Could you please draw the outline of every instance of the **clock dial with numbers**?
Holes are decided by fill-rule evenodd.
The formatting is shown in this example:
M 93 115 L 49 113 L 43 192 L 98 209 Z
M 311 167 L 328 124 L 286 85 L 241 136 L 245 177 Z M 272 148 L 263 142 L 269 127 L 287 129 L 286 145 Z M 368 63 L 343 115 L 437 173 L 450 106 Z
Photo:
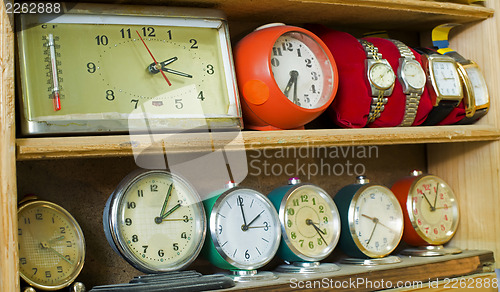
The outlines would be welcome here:
M 475 107 L 482 107 L 489 104 L 489 95 L 487 86 L 483 75 L 480 70 L 477 66 L 466 66 L 465 69 L 467 73 L 471 83 L 474 95 L 475 103 Z
M 205 234 L 205 214 L 198 194 L 188 182 L 173 173 L 157 170 L 159 171 L 134 172 L 123 180 L 108 201 L 104 213 L 104 220 L 105 232 L 109 242 L 128 262 L 138 269 L 144 272 L 162 272 L 182 269 L 191 263 L 200 251 Z
M 457 71 L 456 64 L 452 61 L 436 61 L 432 63 L 433 74 L 435 82 L 437 89 L 441 95 L 446 96 L 462 96 L 461 82 Z
M 276 211 L 267 198 L 257 191 L 250 189 L 237 187 L 233 187 L 219 195 L 213 204 L 209 215 L 211 240 L 215 249 L 208 252 L 217 252 L 223 260 L 223 263 L 213 261 L 214 264 L 227 269 L 252 270 L 258 269 L 268 263 L 274 256 L 277 250 L 281 236 L 279 224 Z
M 65 209 L 51 202 L 36 200 L 23 202 L 18 211 L 19 268 L 20 275 L 26 282 L 36 288 L 47 290 L 55 290 L 63 288 L 71 284 L 77 277 L 84 265 L 85 251 L 85 243 L 82 230 L 74 218 Z

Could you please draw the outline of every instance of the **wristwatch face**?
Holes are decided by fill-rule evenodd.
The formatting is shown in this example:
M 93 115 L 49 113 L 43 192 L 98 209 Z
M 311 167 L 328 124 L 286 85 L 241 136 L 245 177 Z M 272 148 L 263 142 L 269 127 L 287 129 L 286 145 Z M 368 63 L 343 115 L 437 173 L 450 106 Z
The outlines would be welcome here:
M 402 69 L 402 74 L 407 82 L 411 88 L 418 89 L 424 88 L 426 80 L 425 75 L 425 74 L 422 68 L 417 61 L 409 61 L 411 62 L 406 62 L 403 68 Z
M 480 71 L 478 67 L 474 66 L 464 67 L 469 77 L 469 79 L 473 88 L 476 108 L 477 107 L 483 106 L 489 103 L 489 97 L 487 88 L 485 80 L 483 75 Z
M 395 80 L 395 75 L 391 67 L 384 63 L 374 63 L 370 68 L 369 73 L 369 77 L 372 84 L 379 89 L 385 90 L 390 88 L 393 84 Z
M 432 63 L 433 75 L 439 96 L 461 97 L 462 95 L 461 83 L 459 77 L 454 61 L 435 61 Z

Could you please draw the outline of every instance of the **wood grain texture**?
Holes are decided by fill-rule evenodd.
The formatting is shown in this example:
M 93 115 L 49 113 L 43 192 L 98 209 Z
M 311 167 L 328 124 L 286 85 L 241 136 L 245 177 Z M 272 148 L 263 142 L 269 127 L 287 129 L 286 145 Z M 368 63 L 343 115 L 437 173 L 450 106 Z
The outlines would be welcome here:
M 0 108 L 0 177 L 1 181 L 0 192 L 0 291 L 19 291 L 18 261 L 17 244 L 17 207 L 16 184 L 15 149 L 15 113 L 14 90 L 14 42 L 12 22 L 12 15 L 6 14 L 4 2 L 0 1 L 0 8 Z
M 461 143 L 442 145 L 434 144 L 428 146 L 428 156 L 429 172 L 442 177 L 452 186 L 458 197 L 461 215 L 461 222 L 456 235 L 451 243 L 462 248 L 482 248 L 494 251 L 497 257 L 500 252 L 500 213 L 498 209 L 500 202 L 499 190 L 500 186 L 500 142 L 479 143 Z M 492 125 L 498 128 L 500 125 L 499 121 L 500 103 L 498 98 L 500 94 L 499 72 L 500 64 L 500 41 L 498 37 L 498 31 L 500 27 L 500 18 L 496 17 L 476 24 L 461 27 L 452 32 L 450 46 L 465 57 L 476 61 L 482 69 L 485 75 L 491 98 L 491 106 L 490 113 L 478 123 Z M 487 1 L 488 7 L 500 10 L 500 1 Z M 498 262 L 496 268 L 500 267 Z
M 79 157 L 93 157 L 126 156 L 147 151 L 151 153 L 158 153 L 166 149 L 170 152 L 184 152 L 211 151 L 215 149 L 240 150 L 276 149 L 284 147 L 324 147 L 341 146 L 410 144 L 482 141 L 498 140 L 500 136 L 500 130 L 489 125 L 448 126 L 432 127 L 360 129 L 296 130 L 268 132 L 250 131 L 222 133 L 194 133 L 154 135 L 118 136 L 69 137 L 59 138 L 24 138 L 16 140 L 17 160 L 70 158 Z

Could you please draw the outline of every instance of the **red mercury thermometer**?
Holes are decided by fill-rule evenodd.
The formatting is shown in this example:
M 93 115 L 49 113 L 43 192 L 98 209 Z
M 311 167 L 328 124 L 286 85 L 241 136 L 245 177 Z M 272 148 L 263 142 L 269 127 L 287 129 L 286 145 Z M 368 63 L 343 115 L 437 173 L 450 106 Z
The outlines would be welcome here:
M 58 111 L 61 110 L 61 104 L 60 99 L 59 88 L 57 72 L 56 61 L 55 48 L 54 39 L 52 34 L 48 34 L 49 39 L 48 44 L 50 52 L 51 64 L 52 73 L 53 85 L 53 97 L 54 111 Z

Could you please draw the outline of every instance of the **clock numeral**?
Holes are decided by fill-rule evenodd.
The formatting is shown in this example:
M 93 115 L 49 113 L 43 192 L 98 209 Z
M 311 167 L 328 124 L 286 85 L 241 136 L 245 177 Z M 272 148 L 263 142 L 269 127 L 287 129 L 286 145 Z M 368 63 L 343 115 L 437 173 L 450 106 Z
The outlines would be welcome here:
M 158 255 L 159 257 L 163 257 L 164 256 L 164 252 L 161 248 L 159 251 L 158 249 Z
M 313 249 L 314 248 L 314 244 L 313 241 L 309 241 L 309 244 L 308 245 L 310 249 Z
M 143 197 L 144 195 L 143 194 L 143 190 L 138 190 L 138 197 Z
M 71 260 L 71 259 L 70 255 L 65 255 L 65 258 L 69 260 L 70 262 Z
M 97 42 L 97 45 L 104 45 L 104 46 L 108 45 L 108 41 L 109 41 L 107 36 L 105 35 L 97 35 L 95 38 Z
M 136 207 L 136 203 L 134 202 L 127 202 L 127 208 L 130 209 L 135 209 Z
M 282 56 L 282 53 L 281 48 L 277 47 L 273 47 L 273 55 L 276 56 Z
M 380 244 L 378 241 L 376 243 L 375 241 L 375 246 L 377 250 L 379 250 Z
M 58 273 L 63 273 L 63 267 L 61 266 L 57 266 L 56 268 Z
M 181 234 L 181 238 L 183 239 L 187 239 L 187 235 L 186 232 L 182 232 Z
M 22 229 L 19 228 L 18 231 L 18 235 L 21 236 L 22 234 Z
M 148 37 L 156 37 L 155 30 L 155 28 L 153 27 L 142 27 L 143 36 Z
M 297 55 L 299 58 L 302 57 L 300 48 L 298 48 L 297 51 Z
M 303 247 L 304 240 L 299 240 L 300 246 Z
M 269 229 L 269 225 L 267 221 L 265 221 L 264 223 L 263 221 L 264 227 L 264 231 L 268 231 Z
M 435 232 L 433 233 L 437 235 L 439 232 L 437 228 L 434 228 L 433 232 Z
M 175 99 L 175 107 L 178 109 L 182 109 L 183 107 L 182 99 Z
M 215 73 L 214 66 L 210 64 L 209 64 L 206 66 L 207 70 L 206 72 L 210 75 L 213 75 Z
M 113 90 L 106 90 L 106 99 L 109 101 L 113 101 L 115 99 L 114 92 Z
M 143 251 L 143 253 L 146 253 L 149 246 L 147 245 L 143 246 L 142 245 Z
M 446 229 L 444 225 L 441 225 L 440 227 L 441 231 L 445 231 Z
M 173 249 L 174 251 L 178 251 L 179 249 L 178 243 L 173 243 Z
M 293 239 L 296 239 L 296 233 L 295 232 L 291 232 L 290 236 L 292 240 Z
M 314 196 L 312 199 L 313 205 L 316 205 L 316 201 Z
M 321 238 L 317 238 L 318 245 L 322 245 L 323 244 L 323 240 Z
M 246 250 L 244 255 L 245 259 L 250 259 L 250 255 L 248 251 L 249 250 Z
M 221 225 L 219 225 L 218 231 L 219 229 L 219 233 L 220 235 L 223 231 L 223 226 Z
M 375 199 L 375 193 L 371 193 L 370 195 L 370 199 Z
M 447 220 L 448 222 L 448 216 L 445 214 L 444 218 L 446 222 Z
M 312 67 L 312 63 L 311 59 L 305 59 L 306 67 L 311 68 Z
M 136 103 L 134 105 L 134 109 L 137 109 L 139 100 L 137 99 L 133 99 L 132 98 L 131 103 Z
M 287 213 L 289 214 L 287 215 L 293 216 L 294 214 L 294 209 L 292 208 L 288 208 Z
M 308 195 L 301 195 L 301 196 L 300 199 L 301 197 L 301 202 L 308 202 Z
M 204 94 L 203 96 L 203 91 L 200 91 L 197 97 L 197 99 L 200 99 L 198 100 L 204 101 L 205 99 Z
M 299 206 L 299 200 L 298 199 L 294 199 L 293 202 L 293 206 Z
M 43 220 L 42 214 L 40 213 L 36 213 L 35 215 L 35 219 L 38 220 Z
M 422 225 L 422 223 L 421 219 L 418 219 L 417 222 L 418 225 Z
M 30 224 L 30 219 L 25 217 L 24 219 L 24 223 L 26 224 Z
M 318 209 L 319 207 L 319 213 L 324 213 L 324 206 L 323 205 L 319 205 Z
M 132 224 L 132 219 L 128 218 L 125 219 L 125 223 L 127 226 L 131 226 Z
M 65 227 L 60 227 L 59 230 L 60 228 L 60 233 L 63 234 L 67 233 L 65 231 Z
M 124 38 L 131 38 L 131 29 L 129 28 L 125 30 L 123 27 L 120 31 L 121 33 L 121 37 Z
M 27 262 L 26 258 L 20 258 L 20 264 L 24 265 L 28 263 Z
M 183 218 L 183 222 L 187 223 L 188 221 L 189 223 L 189 217 L 186 215 L 184 215 Z
M 170 30 L 168 30 L 167 33 L 169 40 L 172 40 L 172 31 Z
M 280 64 L 279 60 L 277 58 L 273 57 L 272 59 L 271 57 L 271 65 L 274 67 L 278 67 Z
M 72 242 L 70 241 L 66 241 L 67 244 L 66 247 L 72 247 Z
M 157 192 L 158 190 L 158 185 L 153 185 L 155 184 L 151 185 L 150 184 L 150 188 L 151 192 Z
M 190 48 L 193 49 L 197 49 L 199 48 L 197 44 L 197 40 L 195 39 L 191 39 L 188 41 L 192 44 Z
M 287 220 L 287 227 L 289 227 L 289 229 L 292 225 L 292 221 L 291 220 Z
M 34 270 L 33 276 L 37 274 L 38 269 L 36 268 L 32 268 L 33 272 Z
M 323 221 L 326 225 L 328 222 L 328 217 L 324 216 L 323 219 Z
M 139 240 L 137 235 L 133 235 L 132 238 L 132 242 L 138 242 L 138 240 Z
M 49 271 L 45 271 L 45 277 L 47 278 L 51 278 L 51 272 Z
M 313 71 L 312 73 L 311 71 L 311 77 L 313 81 L 315 81 L 319 79 L 317 72 Z
M 96 66 L 93 62 L 89 62 L 88 64 L 87 62 L 87 71 L 90 73 L 95 73 L 96 71 Z

